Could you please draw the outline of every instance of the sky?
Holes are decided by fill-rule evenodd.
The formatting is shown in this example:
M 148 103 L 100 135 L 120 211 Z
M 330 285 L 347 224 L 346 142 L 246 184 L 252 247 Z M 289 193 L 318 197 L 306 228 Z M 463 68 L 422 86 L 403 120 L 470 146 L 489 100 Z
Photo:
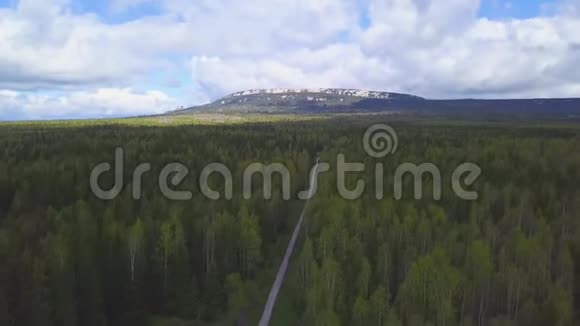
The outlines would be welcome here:
M 95 118 L 161 113 L 172 109 L 206 103 L 236 91 L 257 88 L 309 88 L 332 87 L 403 92 L 431 98 L 505 98 L 580 97 L 580 0 L 197 0 L 0 0 L 0 120 Z

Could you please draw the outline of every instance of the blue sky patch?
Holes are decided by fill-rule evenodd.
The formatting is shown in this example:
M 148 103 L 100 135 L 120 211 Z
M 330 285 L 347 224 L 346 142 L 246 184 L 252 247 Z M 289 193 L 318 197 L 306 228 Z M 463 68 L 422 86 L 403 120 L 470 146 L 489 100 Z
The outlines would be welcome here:
M 524 19 L 536 17 L 544 14 L 546 9 L 555 4 L 556 0 L 482 0 L 480 9 L 479 16 L 491 19 L 508 19 L 512 18 L 517 19 Z

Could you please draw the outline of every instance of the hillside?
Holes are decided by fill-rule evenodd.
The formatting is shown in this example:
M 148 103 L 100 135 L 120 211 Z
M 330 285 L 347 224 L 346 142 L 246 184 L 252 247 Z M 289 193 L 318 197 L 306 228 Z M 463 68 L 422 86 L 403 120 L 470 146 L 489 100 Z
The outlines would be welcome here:
M 384 112 L 410 114 L 447 116 L 451 115 L 464 118 L 493 118 L 497 117 L 573 119 L 580 119 L 580 98 L 551 99 L 462 99 L 444 100 L 428 99 L 414 95 L 380 91 L 368 91 L 352 89 L 336 89 L 332 88 L 314 89 L 279 89 L 258 89 L 242 91 L 231 94 L 206 105 L 197 106 L 165 113 L 169 115 L 186 115 L 198 113 L 223 113 L 310 114 L 351 113 L 371 113 Z
M 170 112 L 170 114 L 185 114 L 202 112 L 221 113 L 309 113 L 332 112 L 349 112 L 358 108 L 369 110 L 369 104 L 380 103 L 381 107 L 400 107 L 405 106 L 412 107 L 426 100 L 420 97 L 406 94 L 378 91 L 367 91 L 352 89 L 336 89 L 332 88 L 310 89 L 288 89 L 276 88 L 274 89 L 256 89 L 237 92 L 224 97 L 208 104 Z

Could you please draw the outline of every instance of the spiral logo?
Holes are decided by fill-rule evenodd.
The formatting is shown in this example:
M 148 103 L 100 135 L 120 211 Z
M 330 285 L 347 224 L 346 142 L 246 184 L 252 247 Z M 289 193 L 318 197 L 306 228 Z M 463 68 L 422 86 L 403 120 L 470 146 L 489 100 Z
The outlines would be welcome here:
M 363 144 L 367 154 L 375 158 L 381 158 L 390 154 L 394 154 L 397 150 L 398 144 L 398 137 L 396 131 L 390 126 L 383 124 L 378 124 L 368 128 L 364 135 Z

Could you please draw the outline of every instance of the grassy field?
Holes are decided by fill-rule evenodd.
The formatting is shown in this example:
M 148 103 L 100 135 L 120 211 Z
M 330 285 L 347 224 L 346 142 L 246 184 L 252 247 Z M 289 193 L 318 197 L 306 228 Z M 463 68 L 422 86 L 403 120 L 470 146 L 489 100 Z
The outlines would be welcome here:
M 171 126 L 196 125 L 215 125 L 232 124 L 255 123 L 288 122 L 286 121 L 306 121 L 324 119 L 328 119 L 330 116 L 300 115 L 261 115 L 257 114 L 241 115 L 217 114 L 197 114 L 185 116 L 161 116 L 108 119 L 65 120 L 22 121 L 16 121 L 0 122 L 0 127 L 28 128 L 33 127 L 34 129 L 45 128 L 84 127 L 91 127 L 111 125 L 128 126 L 150 126 L 154 127 Z

